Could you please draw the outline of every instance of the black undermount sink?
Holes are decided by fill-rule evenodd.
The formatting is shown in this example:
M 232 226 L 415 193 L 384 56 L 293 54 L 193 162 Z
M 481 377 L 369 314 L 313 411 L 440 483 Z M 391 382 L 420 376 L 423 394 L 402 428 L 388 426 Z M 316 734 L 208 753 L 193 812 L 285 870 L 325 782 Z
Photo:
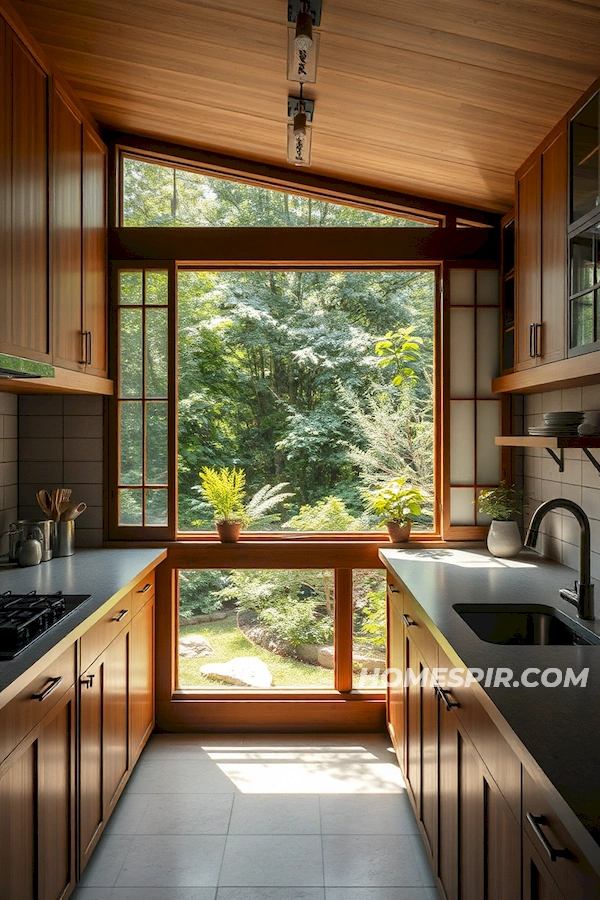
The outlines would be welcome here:
M 456 604 L 453 608 L 481 640 L 496 644 L 517 645 L 600 645 L 600 637 L 586 628 L 550 606 L 531 604 L 491 605 L 475 604 Z

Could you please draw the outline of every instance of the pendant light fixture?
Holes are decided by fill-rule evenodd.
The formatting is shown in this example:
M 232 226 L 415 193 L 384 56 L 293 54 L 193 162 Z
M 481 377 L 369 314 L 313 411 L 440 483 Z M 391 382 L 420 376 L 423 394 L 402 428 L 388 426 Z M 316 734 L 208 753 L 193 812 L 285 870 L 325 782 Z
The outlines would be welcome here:
M 314 101 L 303 98 L 303 84 L 316 82 L 318 48 L 320 37 L 313 29 L 320 24 L 321 14 L 321 0 L 288 0 L 288 23 L 287 74 L 288 80 L 297 82 L 300 87 L 300 98 L 288 97 L 288 126 L 287 161 L 299 166 L 310 166 L 312 135 L 311 125 L 314 111 Z

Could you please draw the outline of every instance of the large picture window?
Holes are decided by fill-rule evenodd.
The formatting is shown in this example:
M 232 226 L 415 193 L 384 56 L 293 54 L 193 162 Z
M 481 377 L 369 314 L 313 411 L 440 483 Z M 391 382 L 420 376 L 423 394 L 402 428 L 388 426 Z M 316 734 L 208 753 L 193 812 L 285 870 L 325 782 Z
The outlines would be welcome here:
M 261 532 L 368 532 L 378 530 L 378 518 L 365 510 L 364 492 L 401 475 L 427 496 L 414 530 L 431 531 L 434 525 L 434 401 L 433 376 L 436 279 L 432 270 L 366 271 L 178 271 L 178 531 L 183 532 L 214 532 L 214 516 L 203 498 L 199 480 L 200 470 L 238 467 L 246 478 L 246 501 L 254 516 L 246 529 Z

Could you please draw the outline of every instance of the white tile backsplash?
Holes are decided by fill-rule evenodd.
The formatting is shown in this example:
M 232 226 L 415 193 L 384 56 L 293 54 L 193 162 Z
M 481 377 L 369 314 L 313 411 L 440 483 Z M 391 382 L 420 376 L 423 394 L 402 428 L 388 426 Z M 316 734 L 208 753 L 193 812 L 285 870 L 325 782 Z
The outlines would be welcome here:
M 527 525 L 533 512 L 541 502 L 560 497 L 572 500 L 582 506 L 590 519 L 592 551 L 592 575 L 600 580 L 600 475 L 581 450 L 568 450 L 564 452 L 564 473 L 560 473 L 556 463 L 543 448 L 524 449 L 524 485 L 527 492 L 533 495 L 525 518 Z M 542 423 L 542 412 L 565 410 L 585 410 L 590 421 L 600 421 L 600 384 L 525 396 L 524 422 L 525 432 L 532 425 Z M 555 559 L 567 566 L 577 569 L 579 562 L 579 526 L 570 513 L 558 511 L 547 516 L 542 525 L 538 549 L 545 555 Z M 592 450 L 592 454 L 600 461 L 600 451 Z

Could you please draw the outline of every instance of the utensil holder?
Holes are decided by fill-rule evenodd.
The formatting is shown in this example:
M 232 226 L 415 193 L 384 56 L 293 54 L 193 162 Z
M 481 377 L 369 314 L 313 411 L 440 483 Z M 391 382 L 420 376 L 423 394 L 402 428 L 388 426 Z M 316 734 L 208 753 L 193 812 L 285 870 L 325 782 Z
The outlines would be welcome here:
M 53 557 L 66 557 L 74 554 L 75 523 L 72 519 L 71 521 L 59 521 L 55 523 L 53 547 Z

